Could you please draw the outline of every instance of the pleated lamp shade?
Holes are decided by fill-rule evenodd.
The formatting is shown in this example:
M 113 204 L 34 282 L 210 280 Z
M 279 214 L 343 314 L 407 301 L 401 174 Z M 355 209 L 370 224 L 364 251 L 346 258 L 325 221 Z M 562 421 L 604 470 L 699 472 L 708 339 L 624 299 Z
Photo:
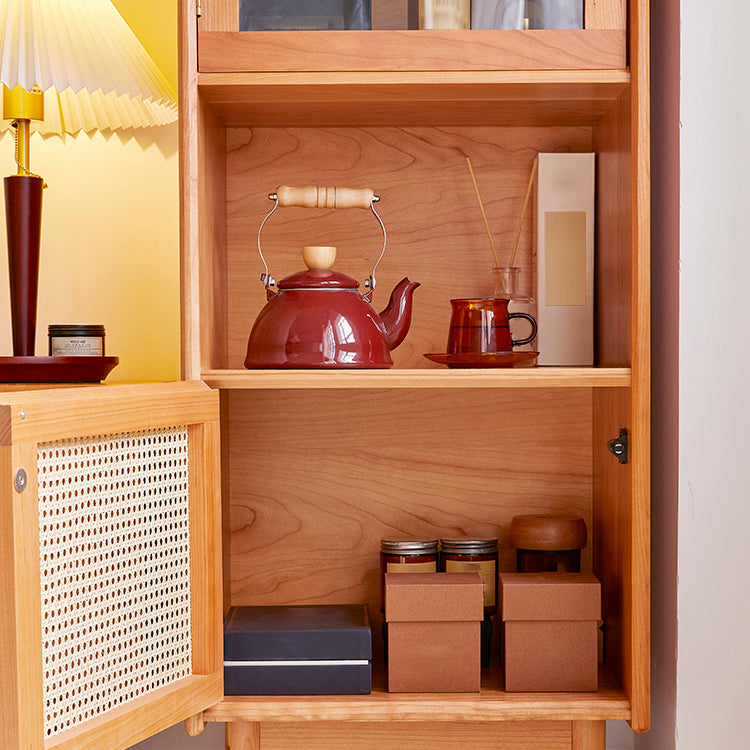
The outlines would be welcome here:
M 109 0 L 0 0 L 0 81 L 11 90 L 18 86 L 28 91 L 35 87 L 44 91 L 45 119 L 31 122 L 31 129 L 46 134 L 75 133 L 81 131 L 126 129 L 166 124 L 177 120 L 177 105 L 174 91 L 126 23 Z M 7 129 L 11 122 L 5 121 L 2 129 Z

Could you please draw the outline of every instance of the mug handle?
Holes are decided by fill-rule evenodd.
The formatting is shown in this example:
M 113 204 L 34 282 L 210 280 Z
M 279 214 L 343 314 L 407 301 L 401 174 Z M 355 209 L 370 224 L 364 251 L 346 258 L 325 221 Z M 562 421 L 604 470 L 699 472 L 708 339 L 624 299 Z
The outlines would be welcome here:
M 529 344 L 534 340 L 537 334 L 537 324 L 534 318 L 529 314 L 521 312 L 515 312 L 508 315 L 509 319 L 518 318 L 524 318 L 528 320 L 532 327 L 531 335 L 527 338 L 519 340 L 515 340 L 511 339 L 511 346 L 519 346 Z

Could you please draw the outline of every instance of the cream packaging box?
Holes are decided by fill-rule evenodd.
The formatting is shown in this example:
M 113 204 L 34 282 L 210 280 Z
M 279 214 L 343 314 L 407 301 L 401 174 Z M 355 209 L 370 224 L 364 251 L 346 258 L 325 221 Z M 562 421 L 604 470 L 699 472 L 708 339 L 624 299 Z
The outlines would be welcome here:
M 538 365 L 589 366 L 594 365 L 594 247 L 595 153 L 539 153 L 535 180 L 534 253 L 538 331 L 536 345 L 538 352 Z

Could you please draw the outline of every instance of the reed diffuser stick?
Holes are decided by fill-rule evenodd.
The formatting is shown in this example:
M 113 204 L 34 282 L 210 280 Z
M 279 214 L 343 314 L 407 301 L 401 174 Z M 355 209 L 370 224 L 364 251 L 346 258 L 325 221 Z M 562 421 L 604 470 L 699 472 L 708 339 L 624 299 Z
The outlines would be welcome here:
M 495 267 L 498 267 L 499 265 L 496 249 L 492 238 L 488 222 L 481 198 L 478 186 L 471 163 L 470 157 L 466 156 L 466 160 L 474 187 L 488 237 L 494 259 Z
M 518 225 L 516 234 L 509 261 L 509 266 L 513 267 L 514 260 L 520 236 L 521 229 L 532 188 L 535 174 L 537 167 L 538 157 L 535 157 L 533 163 L 526 194 L 521 214 Z

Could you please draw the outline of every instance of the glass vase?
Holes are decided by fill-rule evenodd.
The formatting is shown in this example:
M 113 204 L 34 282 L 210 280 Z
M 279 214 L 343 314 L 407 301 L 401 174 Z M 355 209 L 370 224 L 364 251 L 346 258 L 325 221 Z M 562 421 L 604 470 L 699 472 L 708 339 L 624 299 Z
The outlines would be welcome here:
M 508 312 L 521 312 L 530 315 L 536 320 L 537 316 L 537 307 L 534 299 L 519 292 L 519 285 L 520 267 L 492 267 L 492 273 L 494 289 L 494 296 L 509 299 Z M 510 321 L 511 335 L 514 340 L 519 340 L 527 338 L 529 334 L 529 323 L 523 319 L 514 319 Z M 532 352 L 536 351 L 536 338 L 527 344 L 512 347 L 514 351 L 527 351 Z

